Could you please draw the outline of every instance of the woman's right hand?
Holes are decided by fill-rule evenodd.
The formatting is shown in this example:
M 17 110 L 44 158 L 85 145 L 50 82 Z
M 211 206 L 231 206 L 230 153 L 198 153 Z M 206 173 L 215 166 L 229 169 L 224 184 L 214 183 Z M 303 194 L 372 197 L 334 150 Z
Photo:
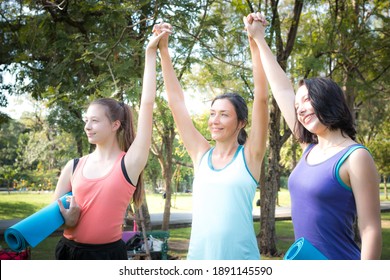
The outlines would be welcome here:
M 253 38 L 260 36 L 264 37 L 265 35 L 265 28 L 268 24 L 267 20 L 265 18 L 261 13 L 257 12 L 258 13 L 252 13 L 245 17 L 243 17 L 244 25 L 245 25 L 245 29 L 250 37 Z
M 158 42 L 158 47 L 159 49 L 168 48 L 168 42 L 169 34 L 173 33 L 172 32 L 172 26 L 168 23 L 162 22 L 162 23 L 154 25 L 152 32 L 158 35 L 159 35 L 165 32 L 166 35 L 161 38 L 159 44 Z

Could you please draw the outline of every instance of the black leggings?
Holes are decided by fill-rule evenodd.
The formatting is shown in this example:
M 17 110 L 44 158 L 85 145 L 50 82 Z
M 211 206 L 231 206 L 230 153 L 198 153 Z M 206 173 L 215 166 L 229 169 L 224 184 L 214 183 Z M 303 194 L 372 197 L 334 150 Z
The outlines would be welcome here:
M 76 242 L 68 239 L 63 236 L 59 241 L 56 247 L 55 252 L 55 256 L 57 260 L 128 260 L 127 253 L 125 242 L 121 239 L 115 242 L 104 244 L 85 244 Z

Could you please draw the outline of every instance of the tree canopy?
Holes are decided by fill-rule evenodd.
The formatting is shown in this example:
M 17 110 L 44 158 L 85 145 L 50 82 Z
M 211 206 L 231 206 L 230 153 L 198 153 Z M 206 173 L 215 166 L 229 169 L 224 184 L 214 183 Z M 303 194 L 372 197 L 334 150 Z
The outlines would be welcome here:
M 355 115 L 359 141 L 369 147 L 384 179 L 388 177 L 390 53 L 390 4 L 388 0 L 330 1 L 317 0 L 261 1 L 216 0 L 130 1 L 112 0 L 108 1 L 30 0 L 5 0 L 0 3 L 0 108 L 8 106 L 7 95 L 27 97 L 39 101 L 41 112 L 26 114 L 19 120 L 13 120 L 6 114 L 0 112 L 0 184 L 26 186 L 26 179 L 36 186 L 43 182 L 53 188 L 61 168 L 67 160 L 87 153 L 92 149 L 84 137 L 82 117 L 86 104 L 98 97 L 113 97 L 132 105 L 136 115 L 141 95 L 145 45 L 156 22 L 166 21 L 173 25 L 175 31 L 170 37 L 170 47 L 176 72 L 183 87 L 188 94 L 205 103 L 217 94 L 230 91 L 239 92 L 251 103 L 253 87 L 249 48 L 241 17 L 255 11 L 262 11 L 268 19 L 267 40 L 282 67 L 286 70 L 295 85 L 300 78 L 319 76 L 330 76 L 343 88 L 350 107 Z M 191 162 L 183 147 L 166 104 L 160 68 L 158 70 L 158 95 L 154 117 L 153 147 L 145 175 L 145 181 L 155 189 L 157 182 L 162 182 L 167 192 L 165 223 L 169 220 L 170 192 L 176 188 L 177 181 L 192 186 Z M 270 138 L 262 176 L 264 178 L 261 191 L 262 210 L 261 251 L 267 254 L 275 254 L 274 209 L 282 179 L 290 173 L 301 151 L 293 141 L 276 105 L 271 102 Z M 207 112 L 193 117 L 195 125 L 207 136 Z M 15 78 L 11 83 L 6 83 L 3 78 L 9 73 Z

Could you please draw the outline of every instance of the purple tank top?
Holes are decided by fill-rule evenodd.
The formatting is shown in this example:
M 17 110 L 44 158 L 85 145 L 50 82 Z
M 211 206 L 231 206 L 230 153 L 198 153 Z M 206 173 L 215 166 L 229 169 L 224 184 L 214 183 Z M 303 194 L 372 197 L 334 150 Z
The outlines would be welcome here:
M 356 205 L 352 189 L 345 185 L 338 176 L 339 168 L 346 159 L 355 149 L 365 147 L 359 144 L 355 144 L 344 149 L 328 159 L 318 164 L 308 164 L 306 159 L 308 154 L 315 145 L 311 145 L 305 150 L 301 159 L 289 177 L 288 183 L 291 199 L 292 213 L 292 220 L 294 228 L 295 239 L 302 237 L 308 240 L 329 259 L 333 260 L 352 259 L 360 259 L 360 249 L 354 239 L 354 229 L 353 225 L 356 218 Z

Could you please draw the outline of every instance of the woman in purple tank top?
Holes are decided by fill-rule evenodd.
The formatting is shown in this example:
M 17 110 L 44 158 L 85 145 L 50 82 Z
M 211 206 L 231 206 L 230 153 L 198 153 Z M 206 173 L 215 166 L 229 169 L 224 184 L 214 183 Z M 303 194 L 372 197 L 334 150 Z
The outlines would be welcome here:
M 248 32 L 255 38 L 260 38 L 258 43 L 260 50 L 261 60 L 274 97 L 287 123 L 304 152 L 302 159 L 293 172 L 289 180 L 292 208 L 292 216 L 296 238 L 304 237 L 316 246 L 322 248 L 328 248 L 324 255 L 329 259 L 379 259 L 381 255 L 382 238 L 381 233 L 379 190 L 379 177 L 374 161 L 367 149 L 362 146 L 352 151 L 351 148 L 356 146 L 355 138 L 356 132 L 353 121 L 352 115 L 346 103 L 343 92 L 339 86 L 331 80 L 326 78 L 314 78 L 300 81 L 296 95 L 289 79 L 279 65 L 264 38 L 265 28 L 261 21 L 263 17 L 260 13 L 252 14 L 254 20 L 247 28 Z M 357 217 L 361 243 L 358 247 L 353 238 L 353 225 L 350 221 L 351 217 Z M 315 167 L 319 174 L 324 173 L 322 177 L 310 175 Z M 335 244 L 333 240 L 343 239 L 343 243 Z M 296 236 L 310 232 L 309 236 Z M 340 193 L 344 199 L 340 199 Z M 357 248 L 358 253 L 353 251 Z

